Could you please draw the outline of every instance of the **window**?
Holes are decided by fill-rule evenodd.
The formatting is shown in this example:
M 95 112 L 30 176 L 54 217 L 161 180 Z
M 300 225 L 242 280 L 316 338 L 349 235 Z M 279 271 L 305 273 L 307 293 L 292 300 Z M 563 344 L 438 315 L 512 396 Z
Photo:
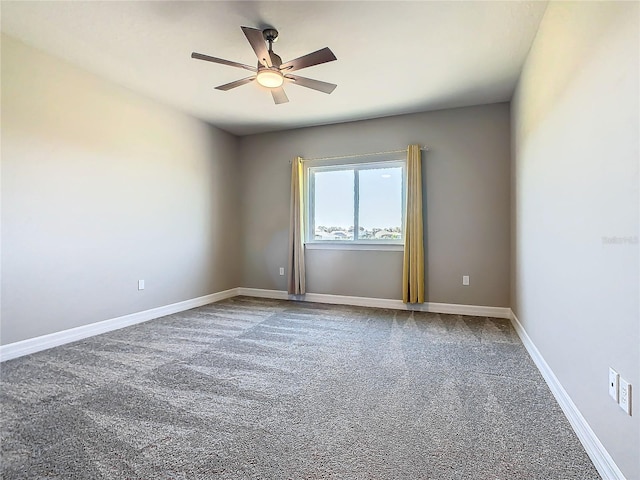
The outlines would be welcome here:
M 307 167 L 307 243 L 320 243 L 401 244 L 403 240 L 404 212 L 405 161 L 383 161 L 374 163 L 340 164 Z

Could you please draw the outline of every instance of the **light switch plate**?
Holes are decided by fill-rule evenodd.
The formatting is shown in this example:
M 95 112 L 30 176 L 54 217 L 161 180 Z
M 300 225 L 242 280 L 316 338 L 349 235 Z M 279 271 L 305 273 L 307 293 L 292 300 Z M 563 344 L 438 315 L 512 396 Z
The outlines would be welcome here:
M 619 374 L 613 369 L 609 367 L 609 394 L 614 400 L 614 401 L 618 402 L 619 388 Z
M 619 406 L 629 415 L 631 415 L 632 395 L 631 396 L 632 391 L 631 386 L 627 381 L 620 377 L 619 384 Z

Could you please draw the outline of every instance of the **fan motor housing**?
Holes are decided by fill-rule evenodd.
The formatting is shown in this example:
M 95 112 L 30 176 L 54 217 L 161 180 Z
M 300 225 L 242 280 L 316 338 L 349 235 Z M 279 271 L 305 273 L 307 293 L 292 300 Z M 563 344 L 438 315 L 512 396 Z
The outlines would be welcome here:
M 271 62 L 273 66 L 271 68 L 278 71 L 282 63 L 281 57 L 272 51 L 269 51 Z M 261 62 L 258 61 L 257 66 L 259 71 L 260 70 L 265 69 L 270 67 L 268 67 L 264 66 Z
M 272 65 L 279 68 L 281 66 L 282 62 L 281 57 L 272 51 L 269 52 L 271 59 Z

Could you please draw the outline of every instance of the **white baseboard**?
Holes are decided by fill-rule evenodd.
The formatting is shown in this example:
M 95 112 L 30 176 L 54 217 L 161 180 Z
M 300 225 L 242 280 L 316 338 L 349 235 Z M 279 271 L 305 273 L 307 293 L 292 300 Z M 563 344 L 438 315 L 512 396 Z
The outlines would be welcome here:
M 262 298 L 285 299 L 321 303 L 358 306 L 384 308 L 402 310 L 427 311 L 436 313 L 457 314 L 475 316 L 482 316 L 511 319 L 511 309 L 506 307 L 495 307 L 440 303 L 406 304 L 399 300 L 352 296 L 310 293 L 298 296 L 289 294 L 285 291 L 239 287 L 237 295 L 242 295 Z
M 29 339 L 5 345 L 0 346 L 0 361 L 8 360 L 72 342 L 132 325 L 240 295 L 264 298 L 299 300 L 310 302 L 383 308 L 402 310 L 426 311 L 438 313 L 455 314 L 501 318 L 510 318 L 511 312 L 509 308 L 438 303 L 412 304 L 405 304 L 401 300 L 311 293 L 301 296 L 290 295 L 285 291 L 239 287 L 209 295 L 143 311 Z
M 530 338 L 514 313 L 511 310 L 511 321 L 523 344 L 542 375 L 573 429 L 602 478 L 608 480 L 624 480 L 625 477 L 578 409 Z
M 252 288 L 240 287 L 236 290 L 238 291 L 238 296 L 247 296 L 260 298 L 281 299 L 296 299 L 297 297 L 289 294 L 285 291 L 264 289 Z
M 98 322 L 53 333 L 13 343 L 0 346 L 0 361 L 5 361 L 89 337 L 147 321 L 175 313 L 191 309 L 238 295 L 237 288 L 232 289 L 180 302 Z

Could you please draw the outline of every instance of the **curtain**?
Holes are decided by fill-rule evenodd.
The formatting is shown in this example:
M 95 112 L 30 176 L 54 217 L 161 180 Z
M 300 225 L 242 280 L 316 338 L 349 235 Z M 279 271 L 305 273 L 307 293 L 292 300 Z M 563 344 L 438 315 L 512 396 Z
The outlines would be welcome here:
M 290 217 L 288 258 L 288 293 L 298 295 L 305 294 L 304 234 L 303 211 L 304 213 L 303 184 L 303 169 L 302 160 L 299 156 L 292 161 L 291 182 Z
M 421 153 L 419 145 L 409 145 L 407 153 L 407 180 L 406 203 L 406 219 L 404 247 L 403 280 L 403 303 L 424 303 L 424 256 L 423 233 L 422 194 Z

